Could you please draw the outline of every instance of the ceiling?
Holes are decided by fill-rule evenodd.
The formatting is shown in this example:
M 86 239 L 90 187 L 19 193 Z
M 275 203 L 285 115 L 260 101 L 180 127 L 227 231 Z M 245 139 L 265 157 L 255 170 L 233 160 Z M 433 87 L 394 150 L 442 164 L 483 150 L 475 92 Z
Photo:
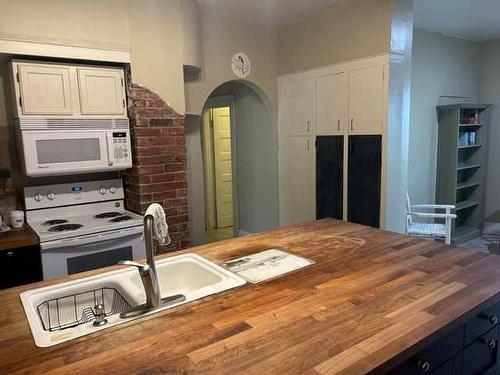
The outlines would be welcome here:
M 470 40 L 477 41 L 482 41 L 500 38 L 500 0 L 415 0 L 416 8 L 414 20 L 414 26 L 428 31 L 435 32 Z

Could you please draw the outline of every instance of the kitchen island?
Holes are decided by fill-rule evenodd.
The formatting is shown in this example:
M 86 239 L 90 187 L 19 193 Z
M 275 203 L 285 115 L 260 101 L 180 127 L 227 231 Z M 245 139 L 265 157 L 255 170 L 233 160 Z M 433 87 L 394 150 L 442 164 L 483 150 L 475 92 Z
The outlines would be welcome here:
M 497 312 L 500 299 L 500 257 L 454 247 L 331 219 L 326 219 L 187 249 L 217 263 L 269 248 L 278 247 L 315 261 L 311 266 L 264 283 L 250 284 L 210 297 L 126 323 L 48 348 L 39 348 L 35 346 L 19 297 L 23 291 L 95 274 L 103 270 L 92 271 L 64 278 L 0 291 L 0 374 L 115 374 L 226 373 L 341 374 L 384 373 L 403 365 L 395 373 L 423 373 L 441 369 L 450 369 L 466 366 L 467 355 L 484 352 L 483 360 L 491 373 L 496 373 L 498 353 Z M 430 355 L 430 360 L 418 356 Z

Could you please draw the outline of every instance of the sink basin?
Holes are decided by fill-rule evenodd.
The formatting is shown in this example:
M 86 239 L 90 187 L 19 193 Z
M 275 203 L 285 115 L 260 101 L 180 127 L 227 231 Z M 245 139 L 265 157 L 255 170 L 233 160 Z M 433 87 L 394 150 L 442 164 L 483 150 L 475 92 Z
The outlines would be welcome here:
M 125 268 L 89 277 L 24 292 L 20 296 L 36 345 L 40 347 L 47 347 L 138 318 L 134 317 L 124 319 L 119 317 L 120 313 L 145 302 L 145 294 L 137 269 Z M 189 253 L 160 260 L 156 264 L 162 298 L 181 293 L 186 297 L 185 301 L 160 308 L 143 315 L 148 315 L 177 306 L 245 284 L 245 280 L 208 260 L 193 253 Z M 98 304 L 104 305 L 107 323 L 101 326 L 94 326 L 94 307 Z

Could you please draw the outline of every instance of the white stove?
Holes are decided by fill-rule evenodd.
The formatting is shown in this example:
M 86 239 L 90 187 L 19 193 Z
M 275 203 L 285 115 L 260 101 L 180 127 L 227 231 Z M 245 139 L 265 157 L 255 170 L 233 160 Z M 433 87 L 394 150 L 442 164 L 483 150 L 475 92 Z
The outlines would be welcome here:
M 124 209 L 124 194 L 121 180 L 107 180 L 87 182 L 29 187 L 25 188 L 26 215 L 28 223 L 40 238 L 44 280 L 115 264 L 120 260 L 133 260 L 145 257 L 145 251 L 141 239 L 143 231 L 143 220 L 141 216 Z

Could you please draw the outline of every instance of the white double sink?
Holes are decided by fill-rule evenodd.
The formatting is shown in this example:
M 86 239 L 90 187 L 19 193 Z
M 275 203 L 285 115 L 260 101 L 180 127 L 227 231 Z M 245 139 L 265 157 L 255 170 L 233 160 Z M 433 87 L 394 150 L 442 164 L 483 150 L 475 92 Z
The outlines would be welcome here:
M 139 274 L 135 268 L 122 269 L 72 281 L 28 291 L 20 295 L 36 345 L 40 347 L 47 347 L 114 326 L 137 318 L 120 318 L 119 313 L 128 308 L 145 303 L 145 294 Z M 245 280 L 210 261 L 195 254 L 189 253 L 157 261 L 156 265 L 162 298 L 178 294 L 183 294 L 187 298 L 182 302 L 157 309 L 141 316 L 152 314 L 245 284 Z M 94 312 L 96 304 L 103 304 L 105 308 L 107 323 L 101 326 L 94 326 Z

